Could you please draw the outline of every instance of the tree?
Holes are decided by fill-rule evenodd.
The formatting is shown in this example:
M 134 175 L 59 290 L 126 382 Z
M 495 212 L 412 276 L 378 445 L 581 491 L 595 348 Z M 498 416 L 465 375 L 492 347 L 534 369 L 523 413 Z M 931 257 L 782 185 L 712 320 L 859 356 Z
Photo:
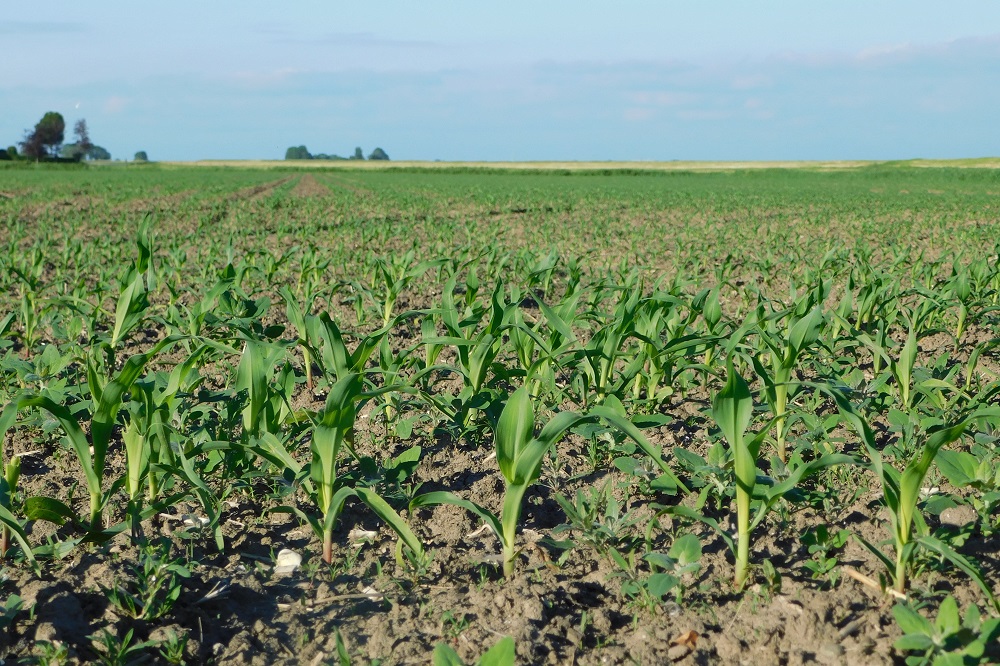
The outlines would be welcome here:
M 18 159 L 19 156 L 17 148 L 15 145 L 10 145 L 6 150 L 7 154 L 9 155 L 11 159 Z
M 10 161 L 12 158 L 10 154 L 8 153 L 6 149 L 0 149 L 0 161 Z
M 36 125 L 33 131 L 26 134 L 25 139 L 20 143 L 26 156 L 38 159 L 57 154 L 64 139 L 65 121 L 61 114 L 51 111 L 46 113 Z
M 139 162 L 144 162 L 148 161 L 148 156 L 146 151 L 137 151 L 134 156 L 134 161 Z
M 387 153 L 381 148 L 377 147 L 372 152 L 368 157 L 368 160 L 382 160 L 389 161 L 390 159 Z
M 79 152 L 79 159 L 83 159 L 89 152 L 93 146 L 93 144 L 90 139 L 86 121 L 85 119 L 79 119 L 74 126 L 74 133 L 76 140 L 75 145 Z
M 62 145 L 59 154 L 60 158 L 69 159 L 73 159 L 80 161 L 85 155 L 85 151 L 81 150 L 77 143 L 68 143 Z
M 361 147 L 356 147 L 353 155 L 348 159 L 357 160 L 363 160 L 364 158 L 363 152 Z
M 288 160 L 307 160 L 312 159 L 312 156 L 304 145 L 296 146 L 290 147 L 286 150 L 285 159 Z
M 111 154 L 105 148 L 95 145 L 90 148 L 87 154 L 88 159 L 93 160 L 111 160 L 112 158 Z

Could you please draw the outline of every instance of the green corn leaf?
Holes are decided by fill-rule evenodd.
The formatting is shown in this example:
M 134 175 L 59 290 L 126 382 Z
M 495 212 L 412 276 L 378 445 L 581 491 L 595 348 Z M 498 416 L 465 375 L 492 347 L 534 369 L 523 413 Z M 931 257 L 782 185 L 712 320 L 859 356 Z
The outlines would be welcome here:
M 279 470 L 290 470 L 294 478 L 298 479 L 304 466 L 294 458 L 274 433 L 265 433 L 258 439 L 253 440 L 251 445 L 254 452 L 275 466 Z M 314 492 L 314 488 L 310 478 L 301 479 L 303 489 L 311 496 Z
M 464 499 L 448 491 L 434 491 L 417 496 L 411 500 L 409 507 L 411 511 L 415 508 L 445 504 L 456 506 L 466 509 L 483 520 L 492 530 L 498 539 L 503 540 L 503 530 L 500 520 L 490 511 L 470 501 Z
M 721 429 L 726 440 L 734 447 L 741 447 L 743 442 L 746 431 L 752 419 L 753 411 L 752 395 L 746 381 L 734 370 L 731 357 L 727 363 L 727 385 L 714 397 L 712 405 L 712 416 Z
M 498 461 L 501 471 L 508 482 L 514 482 L 516 468 L 521 452 L 533 435 L 534 423 L 534 410 L 529 392 L 525 387 L 521 387 L 509 396 L 497 424 L 495 435 L 495 447 Z
M 516 657 L 515 648 L 515 642 L 513 638 L 509 636 L 503 636 L 495 645 L 482 655 L 479 661 L 479 666 L 514 666 Z
M 28 520 L 43 520 L 61 526 L 68 521 L 78 525 L 81 521 L 75 512 L 64 503 L 53 498 L 36 496 L 24 499 L 24 513 Z
M 831 466 L 850 464 L 854 464 L 858 462 L 854 457 L 843 454 L 828 454 L 798 466 L 793 469 L 787 478 L 781 482 L 770 487 L 765 490 L 763 500 L 751 522 L 751 530 L 757 527 L 776 502 L 797 486 L 803 479 Z
M 603 419 L 630 437 L 645 454 L 651 458 L 661 471 L 665 475 L 685 494 L 691 491 L 678 479 L 662 456 L 662 451 L 651 443 L 633 423 L 626 418 L 617 410 L 606 404 L 590 408 L 589 415 Z
M 347 499 L 358 496 L 356 489 L 344 486 L 338 489 L 333 495 L 326 507 L 320 507 L 324 517 L 322 523 L 324 537 L 333 530 Z
M 135 499 L 141 494 L 142 481 L 147 471 L 150 458 L 150 444 L 146 436 L 139 431 L 138 421 L 132 420 L 122 434 L 126 455 L 127 480 L 126 487 L 130 499 Z
M 1000 604 L 989 583 L 984 577 L 980 569 L 965 557 L 940 540 L 929 535 L 925 535 L 918 538 L 915 543 L 920 546 L 938 554 L 950 561 L 972 579 L 980 588 L 996 611 L 1000 614 Z
M 785 359 L 792 363 L 802 351 L 815 343 L 818 338 L 824 322 L 823 312 L 821 306 L 817 306 L 806 315 L 794 323 L 789 333 L 789 346 L 790 358 Z
M 185 452 L 182 447 L 177 449 L 177 459 L 181 464 L 180 468 L 169 468 L 171 472 L 184 479 L 192 486 L 209 520 L 209 524 L 212 528 L 217 548 L 222 553 L 225 549 L 225 543 L 221 528 L 221 516 L 219 499 L 198 473 L 191 458 Z
M 123 338 L 141 322 L 143 315 L 149 306 L 148 296 L 144 278 L 141 272 L 133 268 L 126 279 L 127 285 L 123 288 L 117 303 L 115 315 L 115 323 L 111 339 L 111 347 L 116 347 Z
M 546 323 L 566 341 L 575 341 L 575 335 L 569 323 L 555 310 L 543 302 L 541 298 L 536 298 L 535 301 L 545 317 Z
M 256 435 L 259 431 L 259 425 L 263 415 L 264 407 L 268 394 L 268 367 L 267 363 L 269 355 L 266 344 L 255 340 L 246 340 L 236 372 L 235 389 L 239 391 L 246 391 L 248 401 L 243 410 L 243 425 L 246 432 L 250 435 Z
M 24 409 L 36 407 L 46 410 L 59 422 L 77 456 L 85 475 L 88 488 L 92 495 L 96 492 L 99 496 L 101 490 L 101 477 L 95 469 L 94 461 L 90 451 L 90 444 L 85 434 L 69 409 L 62 405 L 56 403 L 49 398 L 42 396 L 22 396 L 16 403 L 18 409 Z
M 445 643 L 439 643 L 435 648 L 432 654 L 432 666 L 466 666 L 454 649 Z
M 359 487 L 355 489 L 358 497 L 378 515 L 380 519 L 388 525 L 400 538 L 403 542 L 418 558 L 422 558 L 424 553 L 423 547 L 421 542 L 401 516 L 380 496 L 373 489 Z
M 737 528 L 737 547 L 735 576 L 734 583 L 741 588 L 745 581 L 749 558 L 751 532 L 750 521 L 750 504 L 756 482 L 756 449 L 760 446 L 755 442 L 751 448 L 744 440 L 746 432 L 752 418 L 753 408 L 752 396 L 746 382 L 734 369 L 731 356 L 727 361 L 728 378 L 725 387 L 713 398 L 712 415 L 728 442 L 733 453 L 736 482 Z
M 272 513 L 277 513 L 294 515 L 302 521 L 310 526 L 318 540 L 324 540 L 324 535 L 323 526 L 314 514 L 312 515 L 295 506 L 282 505 L 269 510 Z
M 20 547 L 26 559 L 32 562 L 34 561 L 34 555 L 30 546 L 27 540 L 27 535 L 20 523 L 6 506 L 0 505 L 0 521 L 8 530 Z
M 967 421 L 947 427 L 941 427 L 930 432 L 923 446 L 919 457 L 911 461 L 906 467 L 899 480 L 899 507 L 896 513 L 899 520 L 897 527 L 903 535 L 908 535 L 910 525 L 919 497 L 920 490 L 929 469 L 941 447 L 961 437 L 967 425 Z

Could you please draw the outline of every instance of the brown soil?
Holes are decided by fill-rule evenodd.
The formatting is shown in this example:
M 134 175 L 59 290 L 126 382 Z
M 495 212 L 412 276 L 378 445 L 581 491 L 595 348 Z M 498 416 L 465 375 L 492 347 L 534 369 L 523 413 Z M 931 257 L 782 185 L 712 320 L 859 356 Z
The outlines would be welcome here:
M 311 174 L 304 174 L 297 182 L 290 194 L 297 197 L 320 197 L 329 196 L 329 189 L 325 186 L 318 182 L 316 178 Z

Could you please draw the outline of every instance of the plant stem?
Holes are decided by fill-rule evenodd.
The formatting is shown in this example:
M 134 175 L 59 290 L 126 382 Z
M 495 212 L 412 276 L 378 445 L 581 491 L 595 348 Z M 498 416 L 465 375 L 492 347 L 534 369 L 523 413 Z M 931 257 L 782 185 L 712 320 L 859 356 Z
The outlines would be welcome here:
M 736 588 L 742 588 L 746 579 L 749 560 L 750 534 L 750 494 L 737 487 L 737 547 L 734 582 Z

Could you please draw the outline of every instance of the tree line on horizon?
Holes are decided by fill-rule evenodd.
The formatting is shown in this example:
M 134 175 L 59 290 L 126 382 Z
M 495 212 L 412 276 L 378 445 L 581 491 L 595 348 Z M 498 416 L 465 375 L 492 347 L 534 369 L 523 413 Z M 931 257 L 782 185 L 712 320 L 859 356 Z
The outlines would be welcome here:
M 366 160 L 365 156 L 361 147 L 356 147 L 352 156 L 344 157 L 334 154 L 330 155 L 322 153 L 312 155 L 304 145 L 289 147 L 286 151 L 284 160 Z M 382 160 L 386 161 L 390 160 L 389 156 L 382 148 L 376 147 L 367 157 L 368 160 Z
M 0 149 L 0 161 L 27 160 L 38 162 L 80 162 L 86 160 L 111 160 L 112 156 L 108 150 L 91 142 L 86 120 L 81 118 L 74 125 L 73 132 L 75 141 L 64 144 L 65 138 L 66 122 L 61 113 L 50 111 L 45 113 L 39 122 L 30 130 L 26 130 L 23 139 L 15 145 Z M 149 161 L 145 151 L 140 151 L 135 154 L 134 161 Z

